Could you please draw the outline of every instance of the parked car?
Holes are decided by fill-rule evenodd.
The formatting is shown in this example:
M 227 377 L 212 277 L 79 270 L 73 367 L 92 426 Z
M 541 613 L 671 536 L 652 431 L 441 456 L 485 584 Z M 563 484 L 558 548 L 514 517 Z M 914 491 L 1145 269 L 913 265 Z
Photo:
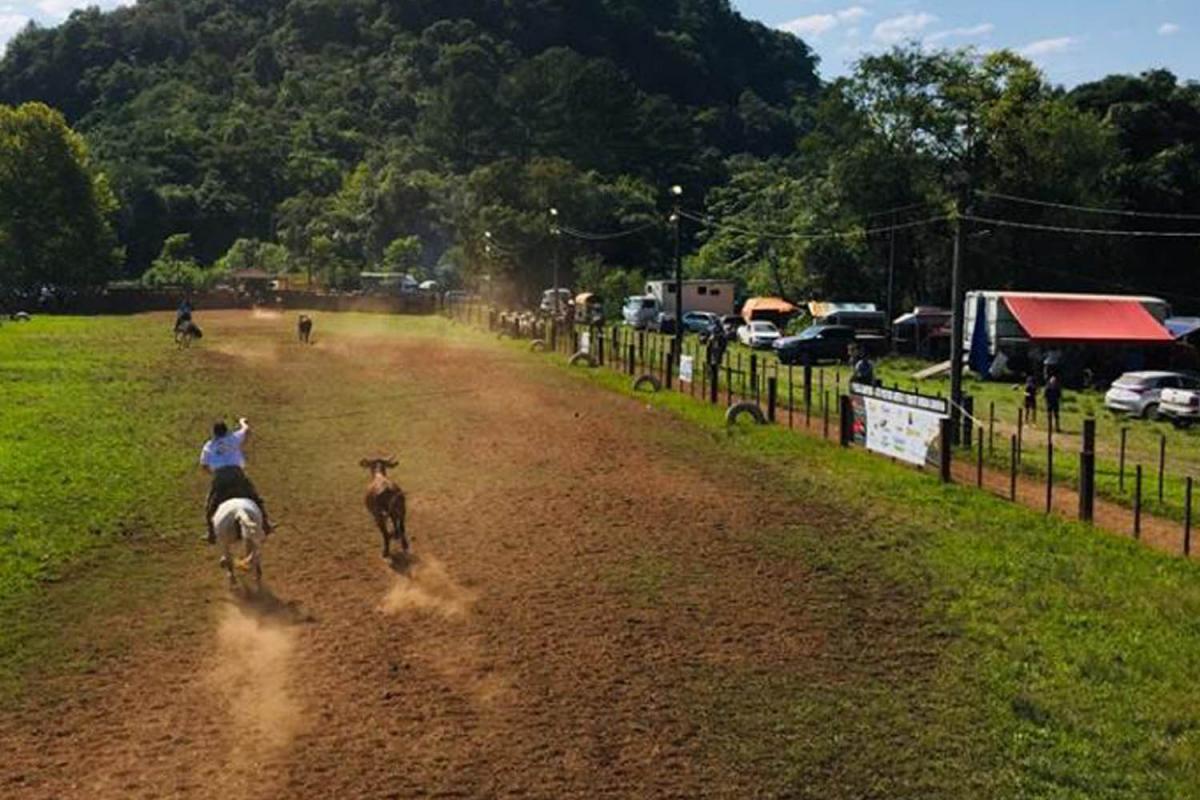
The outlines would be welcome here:
M 572 308 L 573 304 L 573 292 L 569 289 L 560 287 L 556 290 L 552 289 L 545 290 L 542 295 L 539 307 L 540 311 L 548 314 L 558 312 L 560 313 Z
M 648 328 L 651 322 L 655 320 L 661 310 L 658 300 L 651 296 L 632 296 L 627 297 L 622 309 L 622 316 L 625 323 L 637 329 L 643 329 Z
M 716 325 L 720 324 L 720 319 L 718 315 L 712 312 L 700 311 L 691 311 L 684 314 L 682 318 L 685 333 L 707 333 Z
M 1113 383 L 1105 396 L 1105 406 L 1110 410 L 1151 419 L 1159 414 L 1162 392 L 1167 389 L 1200 389 L 1200 378 L 1183 373 L 1163 371 L 1142 371 L 1123 374 Z
M 741 327 L 737 334 L 739 341 L 743 344 L 753 349 L 771 349 L 774 343 L 781 338 L 780 330 L 770 321 L 753 321 Z
M 1160 416 L 1169 420 L 1175 426 L 1181 428 L 1188 427 L 1200 419 L 1200 386 L 1194 385 L 1188 388 L 1164 388 L 1161 392 L 1158 412 Z
M 772 345 L 782 364 L 811 364 L 820 361 L 841 361 L 846 359 L 851 345 L 855 342 L 855 329 L 849 326 L 815 325 L 806 329 L 797 336 L 779 338 Z
M 674 315 L 666 312 L 659 312 L 647 326 L 648 330 L 664 334 L 674 334 L 676 329 L 676 324 Z

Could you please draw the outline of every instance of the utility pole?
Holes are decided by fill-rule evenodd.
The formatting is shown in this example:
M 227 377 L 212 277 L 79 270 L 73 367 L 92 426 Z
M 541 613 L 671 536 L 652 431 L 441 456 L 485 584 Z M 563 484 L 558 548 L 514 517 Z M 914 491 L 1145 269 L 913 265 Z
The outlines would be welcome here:
M 893 323 L 895 318 L 894 299 L 895 242 L 897 213 L 893 212 L 891 219 L 892 223 L 889 238 L 889 254 L 887 296 L 887 320 L 891 349 L 895 350 L 895 343 Z
M 964 203 L 960 198 L 956 203 L 953 222 L 954 226 L 954 235 L 951 286 L 952 325 L 950 355 L 951 368 L 950 375 L 950 391 L 952 431 L 957 432 L 962 428 L 959 424 L 962 403 L 963 358 L 964 350 L 963 341 L 965 328 L 964 319 L 964 299 L 961 261 L 963 237 L 963 215 Z
M 672 219 L 674 224 L 675 290 L 675 328 L 673 348 L 674 352 L 673 359 L 682 355 L 683 349 L 683 325 L 682 320 L 683 310 L 682 291 L 681 226 L 681 199 L 683 192 L 681 185 L 673 185 L 670 190 L 674 200 Z
M 553 250 L 552 280 L 553 284 L 553 308 L 556 321 L 560 313 L 559 282 L 559 245 L 561 232 L 558 223 L 558 209 L 552 206 L 549 210 L 551 218 L 551 226 L 550 231 L 555 240 Z

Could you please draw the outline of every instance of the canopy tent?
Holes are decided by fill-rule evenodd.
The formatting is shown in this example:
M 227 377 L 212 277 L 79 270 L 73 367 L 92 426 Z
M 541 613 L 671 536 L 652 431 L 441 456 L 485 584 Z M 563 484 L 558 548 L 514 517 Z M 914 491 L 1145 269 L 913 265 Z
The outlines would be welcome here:
M 768 320 L 777 322 L 792 316 L 800 311 L 798 307 L 780 298 L 774 297 L 756 297 L 746 300 L 741 309 L 741 315 L 748 322 L 758 320 Z
M 1100 343 L 1143 344 L 1171 343 L 1175 338 L 1144 306 L 1138 298 L 1087 296 L 1049 296 L 1005 294 L 1002 300 L 1032 342 L 1096 344 Z

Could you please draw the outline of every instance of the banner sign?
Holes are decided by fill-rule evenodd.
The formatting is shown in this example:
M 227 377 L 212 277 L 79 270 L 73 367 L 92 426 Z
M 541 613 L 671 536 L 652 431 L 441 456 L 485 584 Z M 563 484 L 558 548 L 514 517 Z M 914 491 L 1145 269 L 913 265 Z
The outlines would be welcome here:
M 689 383 L 693 382 L 694 361 L 694 357 L 689 355 L 685 355 L 680 357 L 679 374 L 679 381 Z
M 947 400 L 866 385 L 852 384 L 851 389 L 851 400 L 854 412 L 853 434 L 855 442 L 874 452 L 920 466 L 937 466 L 940 455 L 940 422 L 949 415 Z
M 589 331 L 581 332 L 579 341 L 580 345 L 580 352 L 586 354 L 590 354 L 590 343 L 591 335 Z

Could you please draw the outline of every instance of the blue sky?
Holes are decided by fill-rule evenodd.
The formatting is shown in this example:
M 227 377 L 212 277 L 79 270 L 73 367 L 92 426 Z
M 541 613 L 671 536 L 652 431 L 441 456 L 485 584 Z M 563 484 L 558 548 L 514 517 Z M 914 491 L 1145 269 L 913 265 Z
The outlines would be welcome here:
M 1200 0 L 949 0 L 731 0 L 744 15 L 799 34 L 821 57 L 821 75 L 826 78 L 845 74 L 862 54 L 882 50 L 900 41 L 914 39 L 933 47 L 975 46 L 981 49 L 1009 48 L 1023 53 L 1040 66 L 1051 81 L 1071 86 L 1116 72 L 1139 73 L 1149 68 L 1168 67 L 1183 79 L 1200 79 Z
M 1167 67 L 1183 78 L 1200 78 L 1200 0 L 915 0 L 732 0 L 744 15 L 798 33 L 821 55 L 823 78 L 845 74 L 858 56 L 913 38 L 931 46 L 976 46 L 982 49 L 1006 47 L 1021 51 L 1041 66 L 1052 81 L 1070 86 L 1114 72 L 1138 72 L 1155 67 Z M 103 0 L 87 3 L 70 0 L 0 0 L 0 44 L 7 41 L 31 19 L 48 26 L 64 20 L 73 8 L 96 4 L 106 9 L 132 0 Z

